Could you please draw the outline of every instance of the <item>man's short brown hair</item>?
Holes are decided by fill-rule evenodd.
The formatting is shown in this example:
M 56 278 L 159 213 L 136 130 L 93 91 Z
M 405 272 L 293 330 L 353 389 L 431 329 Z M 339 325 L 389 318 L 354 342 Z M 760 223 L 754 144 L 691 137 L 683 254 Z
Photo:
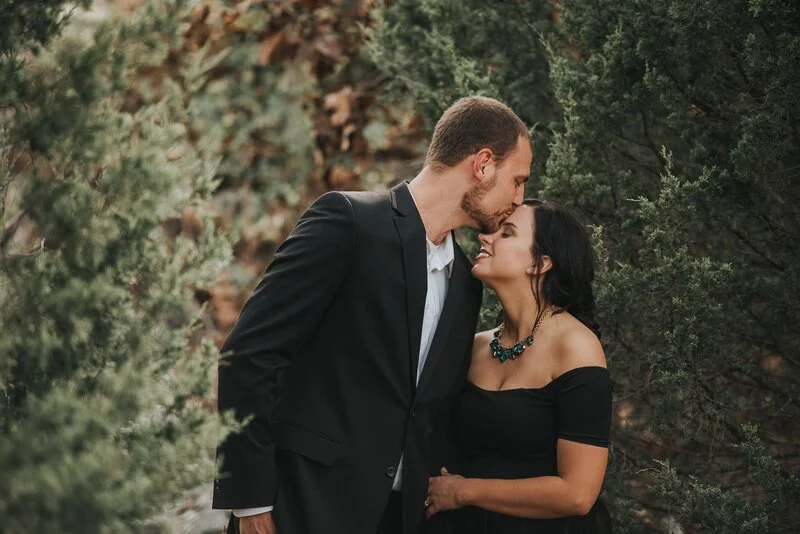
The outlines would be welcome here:
M 520 118 L 506 105 L 494 99 L 480 96 L 473 96 L 460 99 L 444 112 L 436 125 L 424 164 L 438 170 L 453 167 L 466 157 L 484 148 L 491 149 L 498 164 L 516 148 L 520 136 L 526 139 L 530 139 L 527 128 Z

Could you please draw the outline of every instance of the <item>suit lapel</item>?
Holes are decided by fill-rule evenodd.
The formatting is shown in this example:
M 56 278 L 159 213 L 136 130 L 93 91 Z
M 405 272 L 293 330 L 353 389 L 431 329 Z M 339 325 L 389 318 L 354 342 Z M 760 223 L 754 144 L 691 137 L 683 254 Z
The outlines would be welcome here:
M 427 288 L 427 261 L 426 238 L 424 226 L 406 184 L 402 184 L 391 190 L 392 198 L 392 205 L 399 214 L 394 221 L 401 245 L 405 280 L 407 321 L 408 327 L 409 364 L 412 390 L 415 384 L 419 356 L 422 325 Z
M 417 396 L 423 391 L 428 383 L 439 358 L 442 352 L 454 318 L 461 302 L 465 289 L 466 280 L 469 275 L 467 263 L 458 245 L 454 242 L 455 251 L 453 268 L 444 305 L 427 357 L 417 388 Z

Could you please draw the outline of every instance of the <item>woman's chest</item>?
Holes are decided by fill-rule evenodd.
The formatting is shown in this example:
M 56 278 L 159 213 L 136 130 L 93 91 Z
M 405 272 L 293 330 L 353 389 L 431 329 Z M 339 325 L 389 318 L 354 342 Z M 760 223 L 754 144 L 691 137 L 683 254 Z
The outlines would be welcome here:
M 486 391 L 469 382 L 459 400 L 454 421 L 459 439 L 468 451 L 477 454 L 492 454 L 509 455 L 522 458 L 537 456 L 552 450 L 556 439 L 556 396 L 549 388 L 529 389 L 516 389 L 500 391 Z

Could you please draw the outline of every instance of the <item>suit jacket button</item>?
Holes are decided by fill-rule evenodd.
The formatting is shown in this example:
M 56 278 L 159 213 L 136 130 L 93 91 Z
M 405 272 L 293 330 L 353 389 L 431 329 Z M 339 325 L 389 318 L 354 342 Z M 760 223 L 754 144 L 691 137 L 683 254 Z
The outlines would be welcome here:
M 412 408 L 410 411 L 410 415 L 412 418 L 415 417 L 416 413 L 415 415 L 415 410 Z
M 396 467 L 392 466 L 388 466 L 390 467 L 387 467 L 385 473 L 388 478 L 394 478 L 396 474 Z

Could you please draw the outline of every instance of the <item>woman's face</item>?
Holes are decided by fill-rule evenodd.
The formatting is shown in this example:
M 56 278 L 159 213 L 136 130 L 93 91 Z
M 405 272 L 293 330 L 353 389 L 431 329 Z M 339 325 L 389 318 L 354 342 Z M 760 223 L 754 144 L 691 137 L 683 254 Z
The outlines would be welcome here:
M 472 275 L 492 286 L 499 284 L 524 280 L 529 280 L 532 272 L 533 257 L 531 250 L 534 238 L 534 208 L 526 205 L 521 205 L 503 221 L 499 230 L 491 234 L 479 234 L 481 249 L 475 260 L 475 264 L 472 269 Z

